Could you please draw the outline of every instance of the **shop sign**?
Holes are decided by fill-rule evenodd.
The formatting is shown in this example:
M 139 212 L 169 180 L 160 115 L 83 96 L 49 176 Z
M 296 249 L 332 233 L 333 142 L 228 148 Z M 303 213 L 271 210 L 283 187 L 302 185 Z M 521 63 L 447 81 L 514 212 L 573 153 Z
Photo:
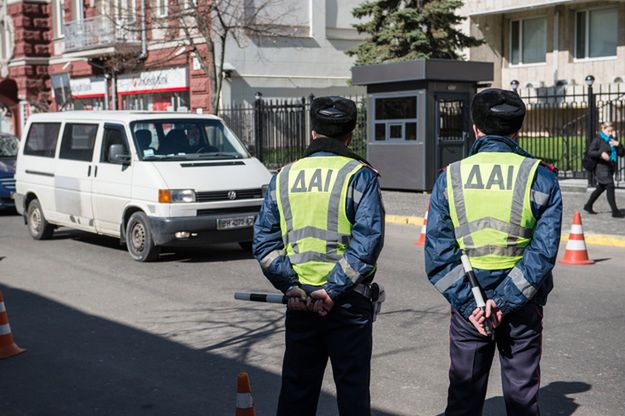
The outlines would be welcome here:
M 136 94 L 180 91 L 188 89 L 188 80 L 186 68 L 173 68 L 166 69 L 119 76 L 117 82 L 117 90 L 118 94 Z
M 75 99 L 81 99 L 101 97 L 105 96 L 106 83 L 104 78 L 88 77 L 84 78 L 80 78 L 70 79 L 71 96 Z

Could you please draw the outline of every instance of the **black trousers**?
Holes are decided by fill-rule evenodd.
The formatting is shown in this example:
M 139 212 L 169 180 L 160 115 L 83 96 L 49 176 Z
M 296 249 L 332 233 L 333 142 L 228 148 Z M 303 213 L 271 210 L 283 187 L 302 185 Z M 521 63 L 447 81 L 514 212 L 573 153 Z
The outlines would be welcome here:
M 456 311 L 452 310 L 450 330 L 450 348 L 451 364 L 449 372 L 450 383 L 448 393 L 448 404 L 445 412 L 445 416 L 477 416 L 482 414 L 489 374 L 496 346 L 499 352 L 501 371 L 503 394 L 508 416 L 539 416 L 538 395 L 540 380 L 540 362 L 542 342 L 542 307 L 529 303 L 520 309 L 505 316 L 501 325 L 496 329 L 494 341 L 479 334 L 475 328 Z
M 372 305 L 370 301 L 358 293 L 350 292 L 335 305 L 327 316 L 322 318 L 311 312 L 287 311 L 285 327 L 286 348 L 283 362 L 282 383 L 277 414 L 279 416 L 315 416 L 324 373 L 329 358 L 331 362 L 336 389 L 339 412 L 341 416 L 357 415 L 362 416 L 370 415 L 370 367 L 372 348 Z
M 613 181 L 609 183 L 597 183 L 596 188 L 592 193 L 589 198 L 586 204 L 586 207 L 591 208 L 595 202 L 604 191 L 607 191 L 607 199 L 611 209 L 613 213 L 620 212 L 616 204 L 615 195 L 615 186 Z

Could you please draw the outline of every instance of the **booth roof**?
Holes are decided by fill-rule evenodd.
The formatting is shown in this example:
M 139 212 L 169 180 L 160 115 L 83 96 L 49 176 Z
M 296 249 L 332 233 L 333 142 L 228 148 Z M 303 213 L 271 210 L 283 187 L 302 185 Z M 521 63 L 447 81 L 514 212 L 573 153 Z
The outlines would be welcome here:
M 359 66 L 352 67 L 352 85 L 365 85 L 417 81 L 475 82 L 492 81 L 494 72 L 493 62 L 461 61 L 438 59 L 427 60 L 421 59 L 411 61 Z

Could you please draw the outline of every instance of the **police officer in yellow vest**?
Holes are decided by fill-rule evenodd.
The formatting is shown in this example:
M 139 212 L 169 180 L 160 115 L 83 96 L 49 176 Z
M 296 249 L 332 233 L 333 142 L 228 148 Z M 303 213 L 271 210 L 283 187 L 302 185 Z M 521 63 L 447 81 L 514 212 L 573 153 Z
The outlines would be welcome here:
M 294 416 L 315 415 L 324 373 L 329 357 L 332 366 L 340 415 L 370 415 L 370 364 L 372 348 L 372 302 L 377 296 L 375 284 L 371 285 L 376 269 L 376 262 L 383 245 L 384 229 L 384 214 L 377 174 L 364 159 L 348 149 L 356 123 L 357 108 L 354 102 L 340 97 L 319 97 L 311 104 L 312 141 L 303 158 L 285 167 L 273 177 L 254 228 L 253 251 L 265 275 L 275 287 L 290 296 L 286 317 L 286 345 L 277 415 Z
M 438 178 L 431 196 L 425 250 L 425 265 L 428 278 L 452 305 L 450 333 L 450 382 L 445 416 L 473 416 L 482 414 L 489 373 L 496 347 L 499 351 L 503 393 L 508 416 L 539 415 L 538 400 L 542 338 L 543 307 L 553 286 L 552 269 L 555 263 L 560 240 L 562 205 L 560 190 L 554 169 L 529 155 L 516 143 L 525 115 L 525 104 L 515 92 L 489 88 L 475 96 L 472 105 L 473 128 L 477 139 L 468 158 L 450 165 Z M 485 315 L 476 306 L 460 260 L 462 253 L 467 255 L 487 299 Z M 483 325 L 486 318 L 494 329 L 494 340 L 486 336 Z

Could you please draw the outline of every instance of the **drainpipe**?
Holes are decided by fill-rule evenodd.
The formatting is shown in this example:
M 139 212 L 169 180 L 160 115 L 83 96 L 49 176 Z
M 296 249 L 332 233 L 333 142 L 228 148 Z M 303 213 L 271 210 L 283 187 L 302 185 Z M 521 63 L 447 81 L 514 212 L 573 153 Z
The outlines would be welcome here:
M 116 82 L 117 78 L 116 71 L 115 73 L 113 70 L 111 79 L 112 81 L 111 92 L 112 98 L 111 96 L 112 106 L 112 110 L 117 110 L 117 93 Z
M 556 10 L 554 16 L 553 40 L 552 55 L 553 85 L 555 86 L 558 80 L 559 76 L 558 71 L 559 73 L 559 22 L 560 14 L 558 10 Z
M 141 13 L 142 17 L 141 22 L 141 36 L 142 52 L 138 59 L 146 59 L 148 54 L 147 45 L 147 35 L 146 12 L 146 0 L 141 0 Z

